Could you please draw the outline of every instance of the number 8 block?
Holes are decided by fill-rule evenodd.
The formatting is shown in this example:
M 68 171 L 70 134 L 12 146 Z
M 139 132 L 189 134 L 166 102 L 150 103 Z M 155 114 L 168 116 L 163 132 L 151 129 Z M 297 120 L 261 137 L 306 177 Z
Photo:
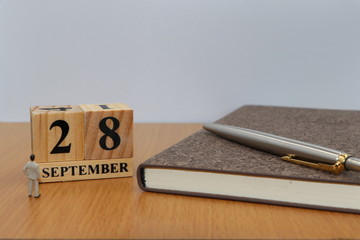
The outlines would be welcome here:
M 117 103 L 115 104 L 104 104 L 100 105 L 92 104 L 85 104 L 80 106 L 84 113 L 84 131 L 85 159 L 89 160 L 96 159 L 110 159 L 133 158 L 133 110 L 124 104 Z
M 84 115 L 82 109 L 78 106 L 65 105 L 67 106 L 57 106 L 35 107 L 31 107 L 31 120 L 32 142 L 32 152 L 35 154 L 37 162 L 54 162 L 78 160 L 84 160 Z

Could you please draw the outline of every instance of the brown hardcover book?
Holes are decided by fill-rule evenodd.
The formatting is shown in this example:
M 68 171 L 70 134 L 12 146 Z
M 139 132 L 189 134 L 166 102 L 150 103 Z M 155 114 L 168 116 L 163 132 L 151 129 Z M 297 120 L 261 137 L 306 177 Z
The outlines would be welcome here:
M 139 166 L 137 172 L 139 186 L 146 191 L 246 201 L 271 204 L 348 212 L 360 213 L 360 172 L 348 171 L 336 175 L 319 170 L 283 161 L 277 156 L 241 145 L 216 136 L 204 130 L 200 130 L 164 151 L 149 159 Z M 219 123 L 252 129 L 323 146 L 349 153 L 356 157 L 360 157 L 360 111 L 331 110 L 260 106 L 244 106 L 215 122 Z

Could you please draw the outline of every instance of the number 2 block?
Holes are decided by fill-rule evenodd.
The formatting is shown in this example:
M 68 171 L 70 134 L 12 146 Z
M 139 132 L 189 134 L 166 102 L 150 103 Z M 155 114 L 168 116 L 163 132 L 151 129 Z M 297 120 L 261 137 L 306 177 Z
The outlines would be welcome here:
M 101 105 L 91 104 L 85 104 L 80 106 L 84 113 L 85 133 L 84 131 L 85 147 L 85 159 L 89 160 L 92 159 L 112 159 L 129 158 L 133 157 L 133 110 L 124 104 L 117 103 L 115 104 L 105 104 Z
M 80 106 L 75 106 L 68 105 L 62 106 L 31 107 L 31 120 L 32 142 L 32 152 L 35 154 L 37 162 L 53 162 L 77 160 L 84 160 L 84 116 Z

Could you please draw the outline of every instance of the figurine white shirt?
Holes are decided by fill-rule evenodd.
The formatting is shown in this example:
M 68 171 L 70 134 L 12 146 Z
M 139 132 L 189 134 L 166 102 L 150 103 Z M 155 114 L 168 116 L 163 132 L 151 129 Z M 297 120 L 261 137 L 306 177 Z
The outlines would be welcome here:
M 23 171 L 27 177 L 31 180 L 38 180 L 40 177 L 40 171 L 39 166 L 36 162 L 32 161 L 28 161 L 30 162 L 27 162 L 23 169 Z

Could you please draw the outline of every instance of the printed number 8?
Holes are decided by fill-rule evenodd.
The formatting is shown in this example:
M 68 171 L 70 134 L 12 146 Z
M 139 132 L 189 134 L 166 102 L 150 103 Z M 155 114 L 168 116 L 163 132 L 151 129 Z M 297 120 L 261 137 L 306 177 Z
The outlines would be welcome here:
M 113 150 L 115 149 L 120 145 L 121 141 L 120 137 L 115 131 L 120 127 L 120 123 L 119 120 L 113 117 L 107 117 L 105 118 L 104 118 L 100 121 L 99 126 L 100 129 L 105 135 L 101 137 L 99 143 L 102 149 L 103 148 L 105 150 Z M 113 146 L 112 147 L 108 147 L 106 143 L 106 138 L 109 137 L 111 138 L 113 142 Z M 113 126 L 111 130 L 106 124 L 107 120 L 111 120 L 113 122 Z

